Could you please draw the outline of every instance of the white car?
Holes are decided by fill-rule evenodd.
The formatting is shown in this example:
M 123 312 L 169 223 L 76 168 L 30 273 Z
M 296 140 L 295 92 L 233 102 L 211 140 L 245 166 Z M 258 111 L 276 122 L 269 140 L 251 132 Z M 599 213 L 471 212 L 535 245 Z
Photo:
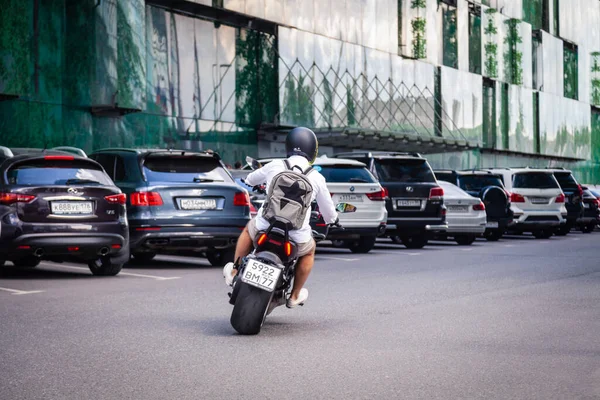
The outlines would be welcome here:
M 353 160 L 330 158 L 323 156 L 315 160 L 313 167 L 322 174 L 325 178 L 334 203 L 338 205 L 345 204 L 346 212 L 339 214 L 340 222 L 344 229 L 331 228 L 327 236 L 328 240 L 340 241 L 354 253 L 367 253 L 374 247 L 377 237 L 385 231 L 387 219 L 387 210 L 385 204 L 387 193 L 363 163 Z M 319 231 L 325 227 L 320 217 L 316 222 L 315 230 Z
M 480 199 L 472 196 L 455 185 L 441 180 L 437 182 L 444 189 L 444 205 L 447 207 L 446 220 L 448 227 L 445 235 L 454 237 L 455 241 L 460 245 L 470 245 L 475 241 L 476 237 L 481 235 L 485 232 L 487 220 L 485 207 Z
M 511 208 L 514 213 L 513 222 L 509 227 L 509 231 L 524 232 L 532 232 L 536 238 L 549 238 L 562 224 L 566 224 L 567 210 L 565 206 L 565 197 L 558 182 L 551 171 L 542 169 L 518 168 L 495 168 L 490 170 L 503 176 L 505 187 L 511 194 Z

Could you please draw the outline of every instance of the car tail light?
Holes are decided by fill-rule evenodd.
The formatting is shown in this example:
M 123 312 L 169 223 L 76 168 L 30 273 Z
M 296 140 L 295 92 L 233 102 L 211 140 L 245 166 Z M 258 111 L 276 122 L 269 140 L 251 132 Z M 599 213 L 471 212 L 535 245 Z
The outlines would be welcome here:
M 267 239 L 267 235 L 268 234 L 264 233 L 262 234 L 261 234 L 257 241 L 257 245 L 260 246 L 262 246 Z
M 251 202 L 250 207 L 250 213 L 253 214 L 257 214 L 257 210 L 253 204 Z
M 113 249 L 120 249 L 123 247 L 119 244 L 112 244 L 111 247 Z
M 109 203 L 114 204 L 118 204 L 122 205 L 126 204 L 126 195 L 122 193 L 119 194 L 106 196 L 105 195 L 105 200 Z
M 66 156 L 60 155 L 49 155 L 44 157 L 45 160 L 53 160 L 70 161 L 74 160 L 74 156 L 70 156 L 64 155 Z
M 485 211 L 485 207 L 484 203 L 480 202 L 479 204 L 473 205 L 473 210 L 478 211 Z
M 0 193 L 0 204 L 11 205 L 9 204 L 20 203 L 28 203 L 35 199 L 36 196 L 16 193 Z
M 578 193 L 579 197 L 583 197 L 584 192 L 582 187 L 579 183 L 577 186 L 578 186 Z
M 565 203 L 565 198 L 564 194 L 560 194 L 560 195 L 556 197 L 555 203 Z
M 159 193 L 155 192 L 135 192 L 130 195 L 130 202 L 132 206 L 163 206 L 163 201 Z
M 250 206 L 251 204 L 249 196 L 250 195 L 246 192 L 236 192 L 234 196 L 233 202 L 234 206 Z
M 138 227 L 137 226 L 136 231 L 158 231 L 162 228 L 158 227 Z
M 284 249 L 286 256 L 290 256 L 292 252 L 292 246 L 290 242 L 286 242 L 284 246 Z
M 387 191 L 384 187 L 382 189 L 376 192 L 370 193 L 366 193 L 366 195 L 370 200 L 375 201 L 384 201 L 387 197 Z
M 21 245 L 17 247 L 17 249 L 22 250 L 27 250 L 31 249 L 31 246 L 27 245 Z
M 429 198 L 431 200 L 435 199 L 437 200 L 442 199 L 444 195 L 444 191 L 443 188 L 439 187 L 435 187 L 430 189 Z
M 510 198 L 511 202 L 516 203 L 524 203 L 525 201 L 525 197 L 517 193 L 511 193 L 511 197 Z
M 69 252 L 77 252 L 81 249 L 80 248 L 76 246 L 72 246 L 67 248 Z

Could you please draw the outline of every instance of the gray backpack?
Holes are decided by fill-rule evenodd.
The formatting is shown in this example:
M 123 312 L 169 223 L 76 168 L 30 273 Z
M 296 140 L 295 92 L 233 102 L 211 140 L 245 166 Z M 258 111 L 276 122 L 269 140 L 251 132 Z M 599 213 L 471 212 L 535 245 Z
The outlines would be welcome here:
M 303 226 L 307 212 L 310 208 L 312 199 L 313 188 L 307 176 L 314 168 L 310 167 L 304 171 L 299 166 L 290 167 L 288 160 L 284 160 L 287 170 L 281 172 L 274 176 L 270 184 L 267 199 L 263 207 L 263 218 L 270 222 L 274 216 L 284 218 L 290 222 L 291 229 L 295 230 L 299 229 Z M 293 171 L 294 167 L 299 171 Z

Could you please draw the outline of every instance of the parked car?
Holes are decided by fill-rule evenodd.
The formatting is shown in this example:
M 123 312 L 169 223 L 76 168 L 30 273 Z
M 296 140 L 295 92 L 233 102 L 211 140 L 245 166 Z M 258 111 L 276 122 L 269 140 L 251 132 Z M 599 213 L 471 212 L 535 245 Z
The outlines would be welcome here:
M 0 222 L 1 226 L 0 265 L 9 259 L 16 267 L 36 267 L 42 259 L 59 262 L 71 259 L 86 262 L 94 275 L 117 275 L 129 257 L 129 233 L 125 205 L 126 197 L 97 162 L 87 158 L 60 151 L 35 149 L 14 149 L 9 152 L 3 151 L 4 158 L 0 163 Z
M 258 211 L 264 202 L 266 197 L 265 193 L 261 193 L 253 190 L 254 188 L 246 184 L 244 180 L 247 176 L 253 170 L 231 170 L 230 173 L 235 181 L 238 185 L 249 193 L 251 205 L 250 208 L 250 213 L 252 218 L 255 217 Z
M 237 238 L 250 219 L 250 201 L 248 192 L 238 186 L 215 153 L 173 150 L 109 149 L 93 152 L 90 157 L 100 163 L 117 184 L 130 197 L 127 206 L 130 227 L 131 249 L 133 260 L 146 263 L 159 253 L 174 254 L 188 253 L 205 255 L 213 266 L 221 266 L 233 260 Z
M 439 236 L 445 238 L 451 236 L 460 245 L 470 245 L 475 241 L 477 237 L 482 235 L 486 230 L 487 217 L 486 216 L 486 208 L 484 204 L 479 198 L 472 196 L 451 183 L 444 181 L 439 181 L 440 186 L 444 189 L 444 203 L 447 208 L 446 220 L 448 225 L 447 231 Z
M 514 214 L 513 223 L 509 226 L 509 230 L 519 233 L 531 231 L 536 238 L 549 238 L 561 225 L 566 223 L 567 211 L 565 207 L 565 197 L 556 179 L 551 171 L 543 169 L 517 168 L 498 168 L 489 170 L 495 173 L 501 174 L 506 188 L 511 194 L 511 208 Z
M 322 156 L 315 160 L 313 167 L 324 176 L 334 204 L 345 204 L 345 212 L 339 214 L 341 224 L 343 229 L 333 227 L 328 230 L 326 238 L 336 242 L 341 240 L 342 246 L 349 248 L 353 253 L 368 253 L 375 245 L 377 237 L 385 231 L 388 212 L 385 205 L 387 193 L 372 174 L 368 171 L 363 163 L 353 160 L 338 159 Z M 325 233 L 326 225 L 320 215 L 312 222 L 313 230 L 319 233 Z
M 594 189 L 589 189 L 591 194 L 598 200 L 598 205 L 600 208 L 600 190 Z M 597 226 L 600 228 L 600 220 L 598 220 Z
M 556 234 L 561 236 L 566 235 L 570 232 L 570 230 L 578 224 L 578 220 L 583 216 L 584 209 L 583 198 L 583 190 L 581 185 L 576 180 L 571 171 L 561 168 L 548 168 L 547 170 L 552 171 L 562 190 L 565 196 L 565 205 L 567 213 L 566 223 L 562 225 L 557 231 Z
M 446 222 L 446 210 L 443 199 L 444 191 L 439 185 L 431 168 L 426 159 L 417 153 L 379 152 L 338 153 L 335 157 L 356 160 L 365 164 L 371 173 L 376 177 L 388 194 L 385 202 L 388 213 L 387 227 L 384 235 L 390 237 L 394 242 L 403 244 L 408 248 L 415 249 L 424 247 L 433 234 L 445 232 L 448 226 Z
M 584 211 L 581 217 L 577 221 L 577 225 L 583 233 L 591 233 L 600 222 L 600 200 L 595 196 L 593 192 L 586 187 L 582 187 L 583 193 L 583 197 Z
M 459 187 L 467 193 L 472 196 L 480 198 L 484 202 L 487 218 L 487 223 L 484 236 L 487 240 L 494 241 L 500 239 L 513 219 L 513 213 L 510 206 L 510 196 L 504 187 L 502 175 L 493 173 L 491 171 L 473 170 L 456 171 L 452 170 L 434 170 L 437 179 L 449 182 Z

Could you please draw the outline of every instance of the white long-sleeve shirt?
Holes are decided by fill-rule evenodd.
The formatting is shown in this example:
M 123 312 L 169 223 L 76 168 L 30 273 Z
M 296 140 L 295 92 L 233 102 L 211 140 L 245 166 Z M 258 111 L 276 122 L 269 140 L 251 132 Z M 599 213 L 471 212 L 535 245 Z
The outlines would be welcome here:
M 316 200 L 320 211 L 326 223 L 332 223 L 336 221 L 338 215 L 334 205 L 324 177 L 318 171 L 314 170 L 307 175 L 313 189 L 311 202 Z M 250 173 L 245 180 L 246 184 L 252 186 L 260 185 L 266 183 L 267 193 L 270 184 L 275 175 L 288 169 L 283 160 L 274 160 L 263 167 Z M 309 242 L 312 238 L 312 230 L 310 226 L 310 212 L 307 212 L 303 225 L 300 229 L 290 231 L 290 238 L 297 243 L 304 243 Z M 311 165 L 305 157 L 293 155 L 287 159 L 291 167 L 298 166 L 304 171 Z M 264 204 L 256 217 L 256 226 L 258 230 L 266 230 L 269 226 L 268 221 L 262 217 Z

